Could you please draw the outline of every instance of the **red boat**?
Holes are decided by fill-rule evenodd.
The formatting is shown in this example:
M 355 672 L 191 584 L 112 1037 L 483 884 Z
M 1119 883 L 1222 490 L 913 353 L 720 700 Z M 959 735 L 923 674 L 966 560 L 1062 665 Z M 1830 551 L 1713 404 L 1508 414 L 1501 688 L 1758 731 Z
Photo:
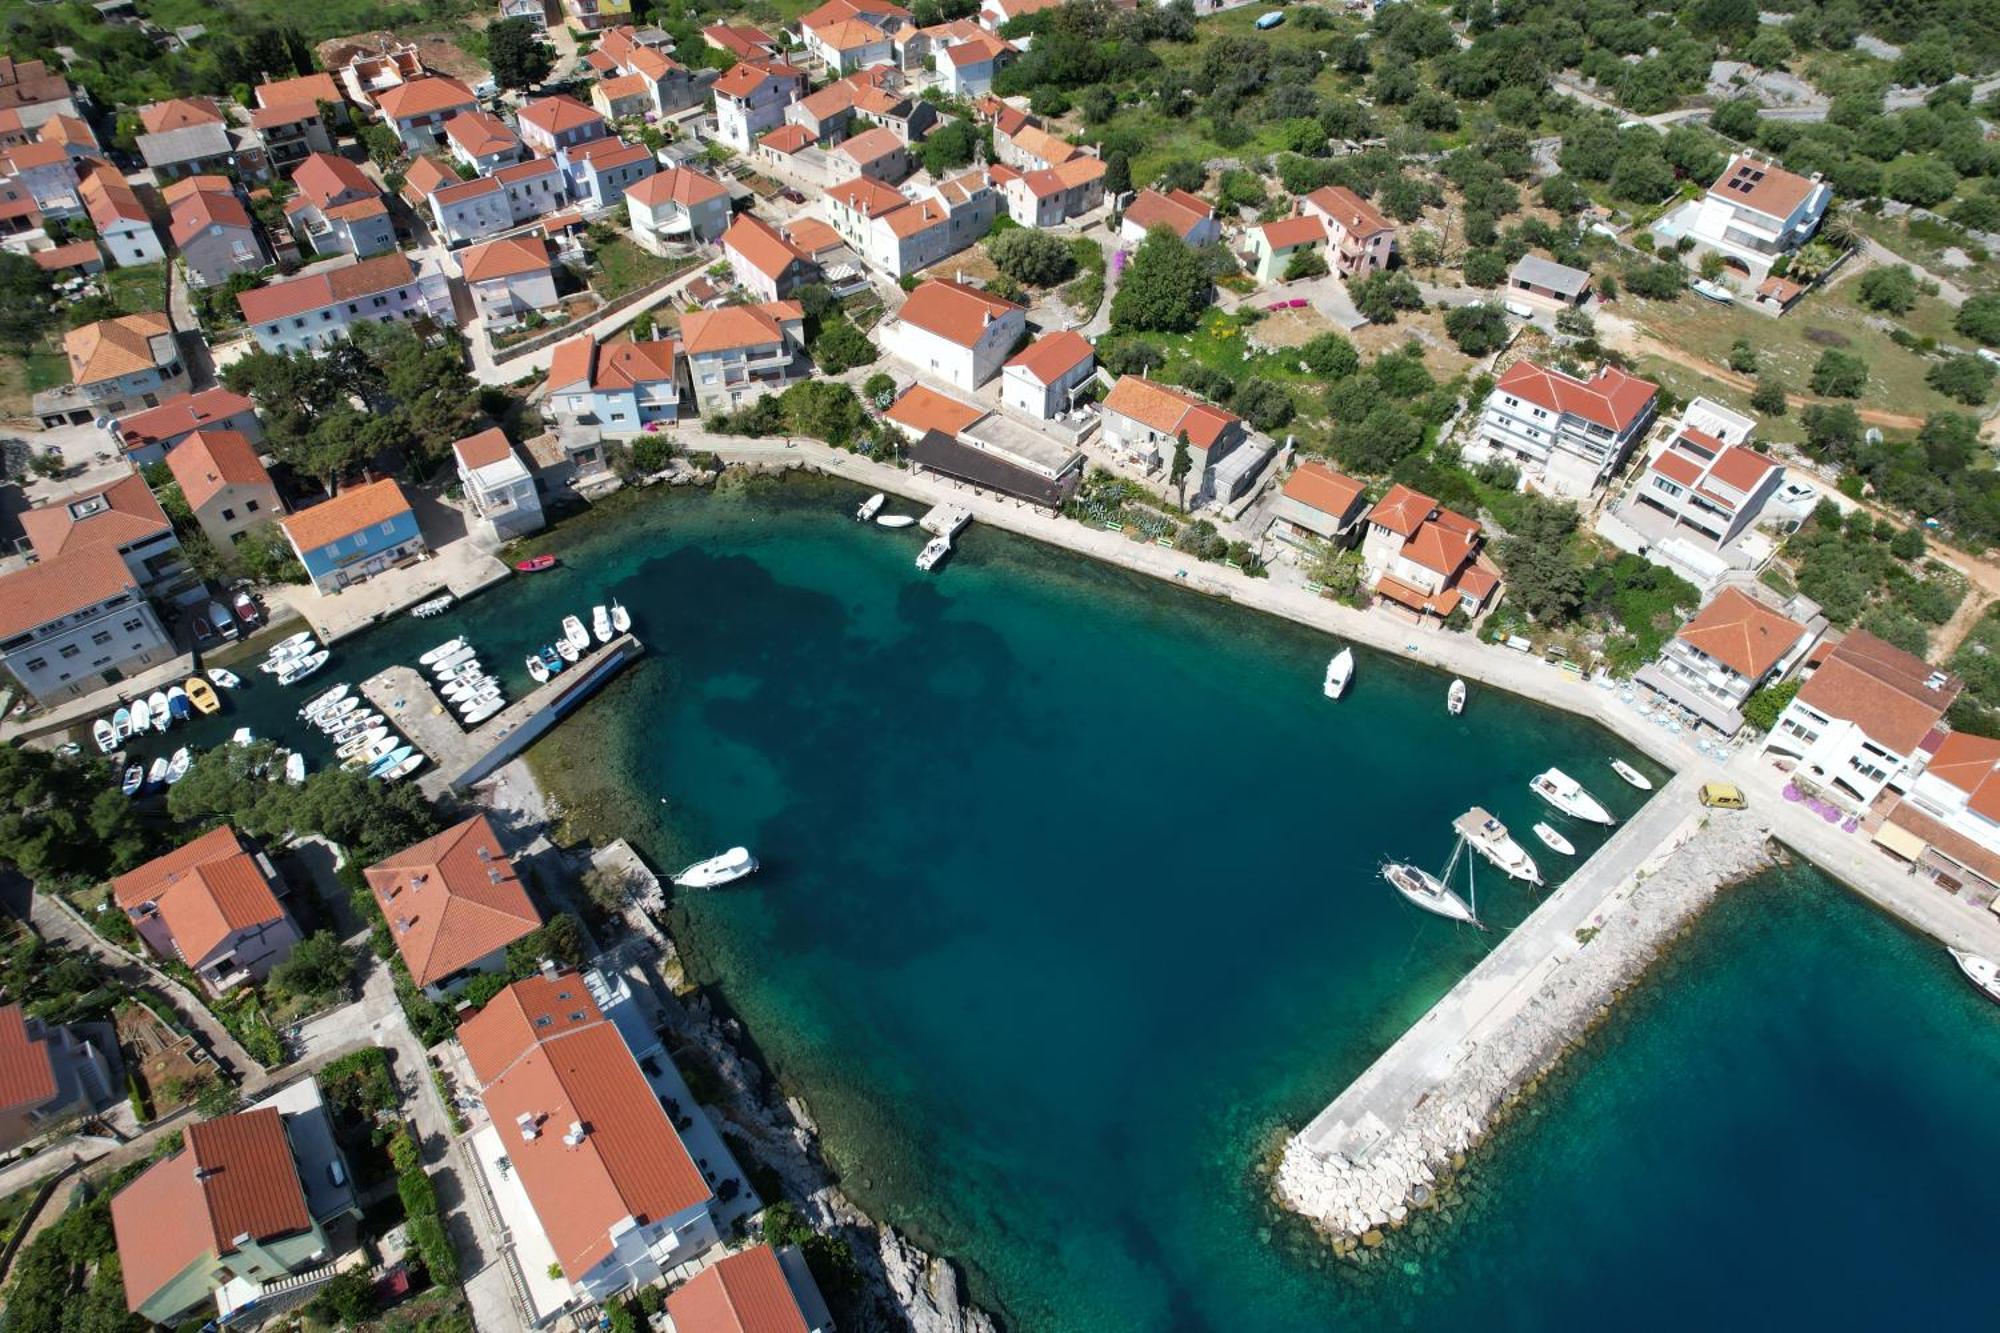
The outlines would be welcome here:
M 517 571 L 526 573 L 541 572 L 551 569 L 558 563 L 557 557 L 551 554 L 541 554 L 518 561 L 514 566 Z

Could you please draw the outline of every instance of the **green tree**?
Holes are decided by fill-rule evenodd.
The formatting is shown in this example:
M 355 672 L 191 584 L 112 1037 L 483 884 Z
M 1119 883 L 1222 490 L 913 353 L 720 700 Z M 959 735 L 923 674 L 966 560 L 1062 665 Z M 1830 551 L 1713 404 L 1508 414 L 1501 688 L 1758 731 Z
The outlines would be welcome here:
M 1583 604 L 1584 579 L 1571 546 L 1579 522 L 1575 506 L 1531 495 L 1523 497 L 1507 534 L 1498 545 L 1497 554 L 1505 572 L 1509 601 L 1537 622 L 1554 626 L 1567 622 Z
M 284 960 L 272 968 L 269 979 L 272 986 L 283 992 L 309 1000 L 326 1000 L 345 994 L 353 970 L 355 959 L 352 953 L 331 931 L 319 930 L 299 941 Z
M 1857 284 L 1857 295 L 1861 303 L 1869 308 L 1896 314 L 1906 313 L 1915 305 L 1919 294 L 1918 280 L 1908 265 L 1876 266 L 1862 275 Z
M 1301 359 L 1312 372 L 1326 380 L 1337 380 L 1353 374 L 1359 365 L 1359 354 L 1348 339 L 1337 333 L 1329 332 L 1315 336 L 1299 349 Z
M 981 134 L 970 121 L 959 119 L 950 122 L 934 130 L 923 140 L 918 153 L 924 168 L 935 178 L 941 178 L 955 169 L 970 165 L 981 143 Z
M 993 237 L 986 244 L 988 255 L 1001 273 L 1025 286 L 1050 288 L 1067 280 L 1076 273 L 1076 259 L 1064 239 L 1051 233 L 1029 228 L 1014 228 Z
M 1815 364 L 1810 380 L 1812 392 L 1823 397 L 1859 398 L 1866 391 L 1869 369 L 1866 361 L 1859 356 L 1836 348 L 1830 348 L 1823 352 Z
M 872 363 L 877 359 L 878 352 L 874 344 L 844 317 L 837 317 L 822 324 L 810 347 L 813 360 L 822 374 L 837 375 L 855 367 Z
M 1132 255 L 1114 296 L 1111 309 L 1112 325 L 1120 331 L 1185 332 L 1195 327 L 1210 299 L 1211 281 L 1204 259 L 1169 228 L 1155 227 Z
M 1759 377 L 1750 398 L 1750 404 L 1753 410 L 1766 416 L 1781 417 L 1786 414 L 1788 407 L 1787 396 L 1781 382 L 1771 375 L 1766 374 Z
M 1360 313 L 1372 323 L 1385 324 L 1394 323 L 1400 310 L 1421 309 L 1422 296 L 1414 281 L 1406 273 L 1381 271 L 1371 274 L 1357 283 L 1349 283 L 1349 294 Z
M 1176 486 L 1180 504 L 1185 507 L 1186 481 L 1191 471 L 1192 461 L 1189 437 L 1184 429 L 1177 435 L 1170 465 L 1169 481 Z
M 1926 382 L 1936 391 L 1959 402 L 1975 406 L 1985 403 L 1990 395 L 1995 375 L 1995 368 L 1982 358 L 1972 354 L 1962 354 L 1932 364 L 1926 372 Z
M 1755 345 L 1748 337 L 1739 337 L 1733 343 L 1727 358 L 1728 368 L 1740 374 L 1755 375 L 1759 368 L 1759 356 Z
M 1959 308 L 1954 319 L 1954 326 L 1957 332 L 1987 346 L 2000 345 L 2000 294 L 1989 293 L 1970 296 Z
M 1454 307 L 1445 316 L 1446 331 L 1462 352 L 1469 356 L 1482 357 L 1505 345 L 1509 337 L 1507 322 L 1500 308 L 1483 304 Z
M 546 78 L 553 67 L 556 54 L 553 47 L 542 40 L 539 29 L 526 18 L 508 18 L 491 23 L 486 27 L 487 56 L 495 81 L 502 88 L 521 89 L 537 86 Z
M 52 276 L 25 256 L 9 251 L 0 251 L 0 345 L 22 354 L 35 344 L 54 322 Z
M 1798 692 L 1801 684 L 1795 680 L 1768 684 L 1757 689 L 1745 701 L 1740 712 L 1746 723 L 1760 731 L 1768 733 L 1774 729 L 1780 716 Z

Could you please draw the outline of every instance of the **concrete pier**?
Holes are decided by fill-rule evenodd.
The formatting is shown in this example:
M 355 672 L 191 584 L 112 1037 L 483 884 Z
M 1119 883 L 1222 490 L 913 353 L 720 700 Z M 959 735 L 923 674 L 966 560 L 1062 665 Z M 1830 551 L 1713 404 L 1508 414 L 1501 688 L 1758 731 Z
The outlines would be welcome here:
M 361 692 L 390 722 L 431 759 L 433 768 L 421 781 L 426 793 L 433 796 L 478 782 L 520 753 L 644 651 L 642 642 L 629 633 L 586 651 L 577 663 L 476 726 L 467 730 L 424 674 L 409 666 L 392 666 L 363 682 Z

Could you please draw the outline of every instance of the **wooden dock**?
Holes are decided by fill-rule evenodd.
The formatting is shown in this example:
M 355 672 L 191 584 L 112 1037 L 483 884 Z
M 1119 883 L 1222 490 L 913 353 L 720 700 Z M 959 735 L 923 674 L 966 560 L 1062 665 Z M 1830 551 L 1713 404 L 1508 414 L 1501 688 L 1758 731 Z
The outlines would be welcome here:
M 422 781 L 427 794 L 470 786 L 513 758 L 644 651 L 642 642 L 628 633 L 589 650 L 577 663 L 476 726 L 466 729 L 429 679 L 414 667 L 392 666 L 362 683 L 361 692 L 387 720 L 430 758 L 433 767 Z

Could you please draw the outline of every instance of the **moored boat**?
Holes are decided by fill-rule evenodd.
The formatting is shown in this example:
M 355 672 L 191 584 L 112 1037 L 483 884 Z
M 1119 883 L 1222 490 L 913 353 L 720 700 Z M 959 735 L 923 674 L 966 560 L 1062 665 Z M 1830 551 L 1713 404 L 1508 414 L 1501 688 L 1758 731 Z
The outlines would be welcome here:
M 525 666 L 531 677 L 538 683 L 546 683 L 550 676 L 549 669 L 538 654 L 529 654 L 525 660 Z
M 551 554 L 539 554 L 516 562 L 514 567 L 517 571 L 527 573 L 543 572 L 555 567 L 558 562 L 557 557 Z
M 738 846 L 718 855 L 692 865 L 671 878 L 676 886 L 692 888 L 712 888 L 727 884 L 752 874 L 759 868 L 759 863 L 747 848 Z
M 148 730 L 151 725 L 151 714 L 150 705 L 146 699 L 141 698 L 133 701 L 128 711 L 130 734 L 135 734 Z
M 565 637 L 557 642 L 555 646 L 560 658 L 566 663 L 575 663 L 580 655 L 578 646 Z
M 170 764 L 169 759 L 163 755 L 153 761 L 147 773 L 145 785 L 148 790 L 165 787 Z
M 551 676 L 559 674 L 568 664 L 553 644 L 543 644 L 539 651 L 539 655 L 542 662 L 547 668 Z
M 2000 1002 L 2000 963 L 1952 947 L 1949 952 L 1963 974 L 1980 992 L 1996 1002 Z
M 352 686 L 343 681 L 331 687 L 309 701 L 299 709 L 298 715 L 301 719 L 310 720 L 318 714 L 347 696 Z
M 565 640 L 580 652 L 588 648 L 590 644 L 590 637 L 581 620 L 576 615 L 567 615 L 561 620 Z
M 599 603 L 592 608 L 592 633 L 597 642 L 601 644 L 609 642 L 612 636 L 611 622 L 608 607 Z
M 1350 646 L 1344 648 L 1329 660 L 1323 683 L 1323 694 L 1326 698 L 1338 700 L 1348 687 L 1353 677 L 1355 660 Z
M 310 676 L 326 665 L 331 653 L 323 649 L 314 652 L 280 671 L 277 679 L 281 685 L 291 685 Z
M 1454 829 L 1467 844 L 1512 878 L 1538 885 L 1543 883 L 1539 868 L 1523 847 L 1512 838 L 1504 824 L 1483 808 L 1474 806 L 1454 822 Z
M 184 687 L 177 684 L 168 689 L 167 696 L 170 717 L 176 722 L 185 720 L 191 717 L 194 711 L 193 706 Z
M 174 753 L 169 762 L 165 780 L 168 786 L 176 784 L 186 776 L 192 765 L 193 757 L 189 747 L 183 746 Z
M 224 690 L 233 690 L 241 686 L 241 679 L 234 673 L 226 669 L 218 667 L 211 667 L 206 670 L 207 677 L 212 684 Z
M 455 598 L 452 594 L 446 593 L 420 603 L 411 608 L 410 614 L 417 618 L 431 618 L 442 614 L 454 604 Z
M 875 493 L 862 503 L 857 510 L 855 516 L 857 521 L 866 522 L 874 519 L 888 501 L 885 493 Z
M 193 707 L 203 715 L 211 715 L 220 710 L 221 706 L 219 698 L 207 679 L 198 674 L 189 678 L 185 683 L 186 696 Z
M 1411 863 L 1384 862 L 1380 870 L 1382 877 L 1408 901 L 1425 910 L 1444 917 L 1484 928 L 1476 914 L 1475 908 L 1453 890 L 1439 877 Z M 1459 854 L 1455 848 L 1453 859 Z
M 1573 817 L 1601 824 L 1609 825 L 1617 822 L 1607 808 L 1571 777 L 1558 768 L 1552 767 L 1530 780 L 1530 787 L 1535 793 L 1557 809 Z
M 1467 697 L 1467 688 L 1463 680 L 1455 678 L 1450 684 L 1447 695 L 1448 715 L 1457 716 L 1463 713 Z
M 122 705 L 113 714 L 111 720 L 116 739 L 122 742 L 134 733 L 132 708 Z
M 233 601 L 234 613 L 245 627 L 254 627 L 263 620 L 263 613 L 254 598 L 247 592 L 238 592 Z
M 173 720 L 167 695 L 162 691 L 154 691 L 146 701 L 152 727 L 157 732 L 166 732 Z
M 468 728 L 484 721 L 498 712 L 505 706 L 504 700 L 496 695 L 488 698 L 483 702 L 476 704 L 461 715 L 461 723 Z
M 1544 845 L 1564 856 L 1575 856 L 1575 847 L 1568 839 L 1544 822 L 1537 822 L 1533 827 L 1533 831 Z
M 458 636 L 436 646 L 420 655 L 418 660 L 420 665 L 429 666 L 455 654 L 468 645 L 465 636 Z
M 295 786 L 303 783 L 307 773 L 306 762 L 302 754 L 294 752 L 285 755 L 283 773 L 287 783 Z
M 124 770 L 120 791 L 128 798 L 136 796 L 144 786 L 146 781 L 146 770 L 143 764 L 133 763 Z
M 911 515 L 891 514 L 884 514 L 875 519 L 876 524 L 885 528 L 894 529 L 899 529 L 914 525 L 917 521 L 916 517 Z
M 631 632 L 632 619 L 628 610 L 614 598 L 610 606 L 610 613 L 614 631 L 621 635 Z
M 476 660 L 476 649 L 469 645 L 463 645 L 452 652 L 429 663 L 428 668 L 432 675 L 448 679 L 448 673 L 453 669 L 468 661 Z
M 401 761 L 381 774 L 381 780 L 385 782 L 396 782 L 416 771 L 426 762 L 426 756 L 420 753 L 412 753 Z
M 371 766 L 369 776 L 380 777 L 388 771 L 415 755 L 415 747 L 406 743 L 399 746 L 387 755 L 378 760 Z
M 231 743 L 240 746 L 248 746 L 254 742 L 254 734 L 250 726 L 236 728 L 231 737 Z
M 336 757 L 343 760 L 361 753 L 387 737 L 389 733 L 387 726 L 373 726 L 347 738 L 336 747 Z
M 116 748 L 118 741 L 117 731 L 111 721 L 99 718 L 92 725 L 92 734 L 94 742 L 102 754 L 109 754 Z
M 1610 766 L 1618 776 L 1632 786 L 1640 790 L 1649 791 L 1653 790 L 1653 782 L 1643 774 L 1624 761 L 1615 758 L 1610 760 Z
M 918 569 L 927 572 L 932 572 L 941 564 L 951 550 L 951 543 L 948 537 L 940 535 L 932 538 L 918 555 L 915 562 Z

